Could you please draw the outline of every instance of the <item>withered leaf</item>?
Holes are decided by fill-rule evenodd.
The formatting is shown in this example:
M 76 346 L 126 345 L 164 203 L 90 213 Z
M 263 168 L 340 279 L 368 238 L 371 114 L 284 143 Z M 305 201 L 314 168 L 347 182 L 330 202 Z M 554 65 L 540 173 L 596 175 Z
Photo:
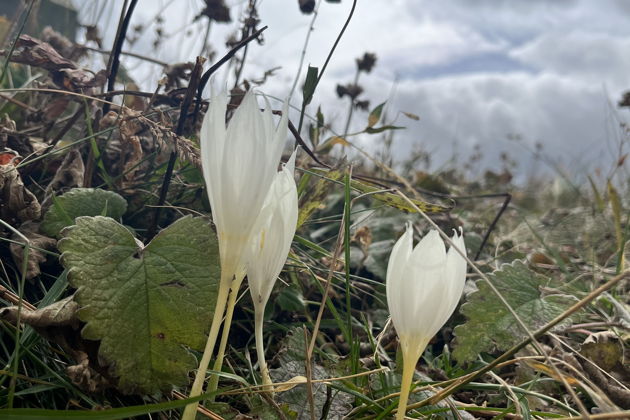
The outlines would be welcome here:
M 29 246 L 25 278 L 29 280 L 37 276 L 41 273 L 40 269 L 40 265 L 46 261 L 46 253 L 41 250 L 46 250 L 50 251 L 55 250 L 57 240 L 37 233 L 40 224 L 29 221 L 19 226 L 19 232 L 29 240 Z M 14 261 L 18 269 L 22 270 L 25 252 L 25 247 L 18 243 L 11 243 L 10 250 Z M 24 241 L 20 236 L 14 233 L 11 238 L 18 242 Z
M 46 189 L 47 197 L 42 204 L 45 208 L 49 203 L 50 195 L 56 192 L 66 191 L 72 188 L 79 187 L 83 187 L 85 168 L 82 156 L 78 149 L 71 149 L 65 156 L 61 164 L 57 170 L 54 177 Z
M 51 328 L 60 327 L 70 327 L 76 330 L 79 330 L 80 322 L 76 315 L 79 306 L 73 299 L 73 295 L 45 307 L 32 311 L 22 309 L 20 316 L 21 322 L 31 326 L 37 330 L 39 334 L 48 339 L 53 336 Z M 18 306 L 10 306 L 0 309 L 0 319 L 14 324 L 17 320 Z
M 53 80 L 59 85 L 71 90 L 82 88 L 89 88 L 102 86 L 107 81 L 107 74 L 106 70 L 101 70 L 96 73 L 94 73 L 88 70 L 80 69 L 63 69 L 53 73 Z
M 0 165 L 0 218 L 12 225 L 18 225 L 24 222 L 40 218 L 41 207 L 37 199 L 24 185 L 17 169 L 11 164 L 7 165 Z
M 109 366 L 99 366 L 98 351 L 98 342 L 82 339 L 80 332 L 82 325 L 77 316 L 78 305 L 74 300 L 73 295 L 47 306 L 33 311 L 22 308 L 20 315 L 21 322 L 34 328 L 37 333 L 45 339 L 60 346 L 67 354 L 78 363 L 67 368 L 67 374 L 72 381 L 83 390 L 94 393 L 113 386 L 113 382 L 108 374 Z M 18 305 L 0 309 L 0 319 L 13 324 L 17 323 Z
M 56 31 L 52 27 L 48 26 L 42 30 L 42 40 L 50 45 L 64 57 L 75 62 L 77 60 L 86 54 L 87 50 L 86 48 L 71 41 L 62 34 Z
M 16 43 L 14 51 L 9 60 L 14 62 L 43 68 L 50 71 L 56 71 L 67 68 L 74 69 L 78 67 L 75 63 L 63 57 L 49 44 L 25 34 L 19 37 Z M 5 50 L 0 50 L 0 55 L 6 56 L 9 52 Z

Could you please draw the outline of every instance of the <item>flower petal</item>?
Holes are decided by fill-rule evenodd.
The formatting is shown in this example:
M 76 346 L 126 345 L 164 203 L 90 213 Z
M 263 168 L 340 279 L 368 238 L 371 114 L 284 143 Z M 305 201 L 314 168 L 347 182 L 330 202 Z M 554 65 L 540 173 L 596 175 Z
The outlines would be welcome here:
M 398 240 L 395 244 L 390 255 L 388 265 L 386 277 L 386 291 L 388 306 L 394 325 L 399 332 L 404 322 L 405 309 L 402 303 L 402 298 L 406 291 L 406 284 L 409 280 L 406 269 L 409 258 L 412 252 L 413 238 L 413 230 L 412 225 L 408 223 L 404 234 Z

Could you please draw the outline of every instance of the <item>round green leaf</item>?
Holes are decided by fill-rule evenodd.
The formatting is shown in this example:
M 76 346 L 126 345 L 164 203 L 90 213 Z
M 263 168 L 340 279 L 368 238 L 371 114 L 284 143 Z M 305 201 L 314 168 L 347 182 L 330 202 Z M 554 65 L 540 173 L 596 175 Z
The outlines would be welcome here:
M 62 229 L 73 224 L 76 217 L 83 216 L 95 216 L 100 215 L 118 219 L 126 212 L 127 207 L 127 203 L 125 199 L 117 193 L 100 189 L 86 188 L 74 188 L 68 192 L 57 197 L 53 197 L 53 203 L 46 213 L 40 226 L 40 230 L 45 234 L 51 237 L 59 237 Z
M 196 359 L 184 346 L 202 350 L 206 340 L 204 332 L 209 327 L 216 298 L 220 269 L 217 239 L 209 224 L 201 218 L 183 217 L 162 231 L 146 246 L 136 240 L 129 230 L 110 217 L 77 217 L 76 224 L 63 232 L 64 237 L 59 243 L 63 265 L 69 269 L 69 281 L 77 290 L 75 299 L 80 305 L 79 318 L 86 323 L 81 335 L 86 339 L 100 340 L 99 356 L 113 366 L 119 379 L 119 388 L 125 393 L 151 393 L 186 383 L 188 372 L 196 367 Z
M 460 362 L 474 361 L 480 352 L 499 350 L 505 350 L 520 341 L 528 335 L 519 325 L 507 308 L 499 299 L 483 279 L 476 282 L 478 290 L 469 295 L 467 301 L 461 308 L 461 312 L 468 320 L 455 328 L 456 345 L 452 355 Z M 505 264 L 493 273 L 488 274 L 488 278 L 531 331 L 535 331 L 562 313 L 577 301 L 576 297 L 562 291 L 562 284 L 558 281 L 530 270 L 524 261 L 517 260 L 510 264 Z M 571 321 L 569 319 L 555 327 L 561 328 Z

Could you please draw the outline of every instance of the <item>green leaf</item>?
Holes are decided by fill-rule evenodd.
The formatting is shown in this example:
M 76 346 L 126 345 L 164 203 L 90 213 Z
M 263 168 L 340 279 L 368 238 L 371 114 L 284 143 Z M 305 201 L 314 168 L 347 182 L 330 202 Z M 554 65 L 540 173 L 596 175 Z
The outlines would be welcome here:
M 370 185 L 365 181 L 359 181 L 354 178 L 351 182 L 351 188 L 363 194 L 369 194 L 371 198 L 373 198 L 387 205 L 398 209 L 404 211 L 412 213 L 416 212 L 415 208 L 402 197 L 394 193 L 386 192 L 377 192 L 383 190 L 383 187 Z M 431 203 L 420 200 L 410 198 L 411 201 L 421 210 L 426 213 L 437 213 L 448 212 L 454 208 L 454 202 L 450 203 L 450 206 L 445 206 Z
M 302 311 L 305 306 L 305 302 L 304 297 L 301 290 L 293 285 L 287 287 L 283 287 L 276 297 L 275 301 L 282 310 L 291 312 Z
M 590 175 L 587 175 L 587 178 L 590 184 L 593 193 L 596 206 L 599 211 L 603 211 L 604 207 L 605 207 L 605 203 L 594 181 Z
M 622 249 L 625 240 L 623 232 L 622 221 L 622 217 L 623 211 L 619 195 L 616 189 L 609 179 L 607 186 L 610 203 L 612 211 L 615 230 L 615 235 L 618 249 Z M 619 252 L 620 258 L 618 265 L 618 274 L 624 268 L 624 256 L 623 252 Z
M 369 194 L 369 196 L 391 207 L 410 213 L 415 213 L 416 211 L 412 205 L 408 203 L 405 199 L 397 194 L 388 192 L 378 192 L 384 190 L 384 188 L 375 184 L 371 184 L 366 181 L 359 181 L 356 179 L 351 179 L 350 184 L 352 189 L 362 194 Z M 300 199 L 300 212 L 298 218 L 298 227 L 322 204 L 323 200 L 318 194 L 324 194 L 328 191 L 321 189 L 315 191 L 313 195 L 319 199 L 307 200 Z M 426 202 L 424 201 L 410 198 L 410 201 L 414 203 L 419 209 L 426 213 L 439 213 L 448 212 L 454 208 L 454 200 L 448 206 Z M 317 168 L 312 168 L 311 172 L 324 176 L 320 183 L 329 179 L 334 182 L 340 179 L 343 174 L 340 170 L 334 169 L 328 171 Z M 304 198 L 307 198 L 306 193 Z
M 3 409 L 0 410 L 0 417 L 4 420 L 47 420 L 54 419 L 109 420 L 126 419 L 145 414 L 165 411 L 184 407 L 189 403 L 202 400 L 207 399 L 217 394 L 217 392 L 213 392 L 181 400 L 176 400 L 152 404 L 130 406 L 118 408 L 97 410 L 60 410 L 31 408 Z
M 380 133 L 387 130 L 394 130 L 405 129 L 405 127 L 389 125 L 373 128 L 374 127 L 367 127 L 365 130 L 366 133 L 371 134 L 375 134 Z
M 386 102 L 383 102 L 374 108 L 370 113 L 368 117 L 368 123 L 367 127 L 370 128 L 374 127 L 377 124 L 381 117 L 382 111 Z
M 60 237 L 60 233 L 62 229 L 73 224 L 76 217 L 83 216 L 92 216 L 103 215 L 118 219 L 126 212 L 127 206 L 126 200 L 117 193 L 100 189 L 84 188 L 75 188 L 64 194 L 53 199 L 53 204 L 46 213 L 40 226 L 40 230 L 47 235 L 53 237 Z
M 163 230 L 146 246 L 139 243 L 128 229 L 111 218 L 98 216 L 76 218 L 76 225 L 63 231 L 64 238 L 59 242 L 62 263 L 69 271 L 69 282 L 78 289 L 75 298 L 81 308 L 77 314 L 86 324 L 82 331 L 83 338 L 100 341 L 99 356 L 115 368 L 115 373 L 119 378 L 119 388 L 126 393 L 150 393 L 187 383 L 188 372 L 196 367 L 196 358 L 183 347 L 202 349 L 206 341 L 204 331 L 209 327 L 215 302 L 220 269 L 216 237 L 207 222 L 201 218 L 183 217 Z
M 318 67 L 313 67 L 309 65 L 308 68 L 306 77 L 303 88 L 303 106 L 310 104 L 314 94 L 317 85 L 318 73 Z
M 467 322 L 455 328 L 456 346 L 453 355 L 459 362 L 474 361 L 479 353 L 488 351 L 505 350 L 524 339 L 527 335 L 517 323 L 506 307 L 502 304 L 483 279 L 476 282 L 478 289 L 470 295 L 467 301 L 461 308 L 461 313 L 466 316 Z M 561 285 L 559 281 L 548 278 L 529 269 L 523 260 L 517 260 L 511 264 L 505 264 L 498 270 L 488 275 L 489 279 L 531 331 L 538 329 L 560 314 L 577 301 L 577 297 L 559 292 Z M 563 328 L 570 319 L 555 327 Z
M 311 124 L 309 130 L 309 137 L 312 145 L 316 149 L 319 144 L 320 136 L 325 124 L 324 121 L 324 116 L 321 110 L 321 106 L 319 106 L 317 110 L 316 117 L 316 124 Z

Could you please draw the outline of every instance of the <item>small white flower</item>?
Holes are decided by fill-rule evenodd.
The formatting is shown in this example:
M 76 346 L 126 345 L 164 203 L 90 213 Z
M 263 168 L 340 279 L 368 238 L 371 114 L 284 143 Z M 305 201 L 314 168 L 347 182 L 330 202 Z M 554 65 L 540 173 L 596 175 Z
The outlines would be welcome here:
M 245 261 L 249 287 L 254 305 L 264 307 L 272 291 L 274 284 L 286 261 L 295 232 L 298 218 L 298 202 L 297 189 L 293 175 L 295 162 L 295 151 L 282 170 L 278 172 L 270 189 L 260 214 L 254 226 L 252 238 L 246 251 Z
M 238 271 L 244 249 L 276 173 L 286 139 L 288 122 L 286 108 L 278 125 L 274 127 L 271 107 L 267 104 L 264 112 L 260 112 L 259 106 L 253 91 L 248 91 L 226 128 L 225 119 L 228 100 L 227 94 L 223 92 L 213 97 L 204 118 L 200 134 L 202 167 L 211 207 L 213 220 L 218 234 L 222 270 L 231 271 L 228 275 L 234 275 Z
M 466 273 L 466 260 L 452 247 L 446 252 L 445 245 L 436 230 L 432 230 L 413 248 L 413 229 L 409 223 L 405 232 L 394 246 L 389 259 L 386 280 L 386 292 L 389 311 L 400 341 L 404 364 L 400 403 L 397 418 L 403 419 L 410 385 L 416 363 L 430 340 L 446 322 L 454 311 L 464 288 Z M 462 232 L 454 234 L 451 240 L 458 249 L 466 253 Z
M 271 293 L 276 280 L 285 264 L 296 229 L 298 217 L 298 202 L 297 189 L 293 175 L 294 171 L 296 153 L 294 152 L 288 162 L 276 176 L 269 191 L 260 214 L 254 226 L 253 233 L 245 253 L 246 268 L 248 279 L 248 283 L 255 309 L 255 335 L 258 358 L 264 385 L 271 384 L 265 358 L 262 330 L 265 307 Z

